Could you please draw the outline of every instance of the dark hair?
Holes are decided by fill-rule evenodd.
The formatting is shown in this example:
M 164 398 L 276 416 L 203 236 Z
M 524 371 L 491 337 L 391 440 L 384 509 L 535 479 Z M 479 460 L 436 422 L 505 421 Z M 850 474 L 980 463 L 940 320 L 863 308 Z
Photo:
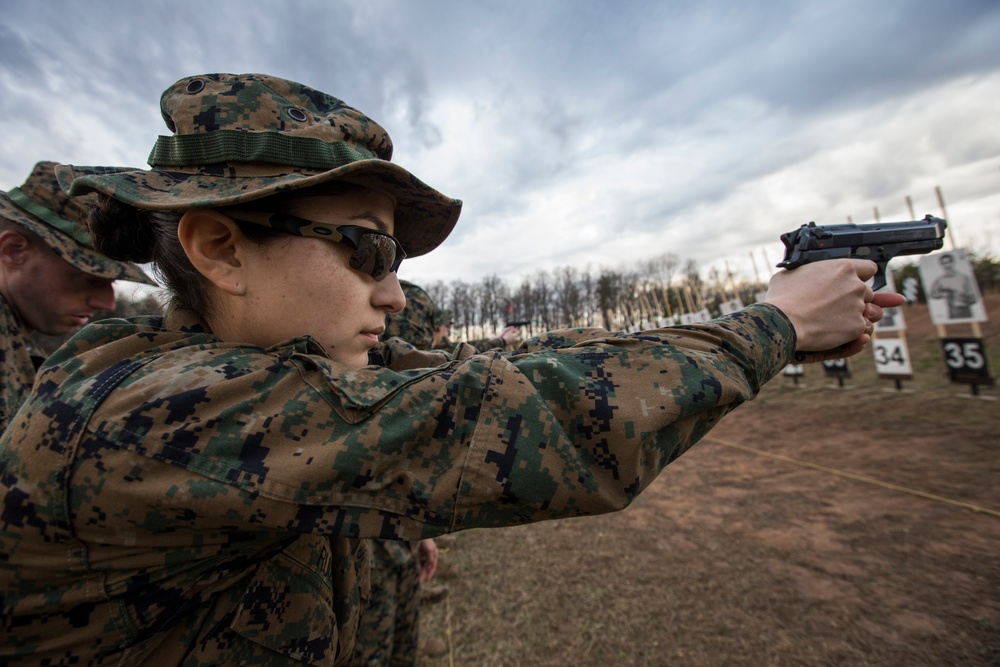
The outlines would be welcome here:
M 171 293 L 171 304 L 191 310 L 207 321 L 212 311 L 210 283 L 191 263 L 177 237 L 178 224 L 183 213 L 168 211 L 146 211 L 123 203 L 109 196 L 101 194 L 96 205 L 91 210 L 87 222 L 95 249 L 112 259 L 143 264 L 152 263 L 156 274 Z M 249 241 L 258 245 L 264 245 L 284 235 L 260 226 L 239 224 L 241 229 Z

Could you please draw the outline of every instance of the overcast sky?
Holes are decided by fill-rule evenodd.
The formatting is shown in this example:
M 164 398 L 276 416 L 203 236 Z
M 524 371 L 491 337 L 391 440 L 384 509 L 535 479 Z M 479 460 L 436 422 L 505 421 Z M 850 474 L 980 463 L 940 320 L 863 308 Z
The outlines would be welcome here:
M 394 161 L 465 205 L 459 225 L 438 251 L 404 263 L 399 276 L 421 283 L 500 276 L 513 285 L 536 272 L 565 266 L 618 268 L 669 252 L 709 268 L 766 276 L 783 251 L 777 236 L 811 220 L 827 224 L 874 221 L 910 220 L 905 197 L 912 197 L 915 217 L 942 214 L 934 188 L 940 187 L 957 246 L 1000 252 L 1000 4 L 997 0 L 843 1 L 414 0 L 0 1 L 0 189 L 20 185 L 37 160 L 146 167 L 146 158 L 158 134 L 168 134 L 157 107 L 161 91 L 182 77 L 209 72 L 263 72 L 299 81 L 345 100 L 387 127 L 396 147 Z

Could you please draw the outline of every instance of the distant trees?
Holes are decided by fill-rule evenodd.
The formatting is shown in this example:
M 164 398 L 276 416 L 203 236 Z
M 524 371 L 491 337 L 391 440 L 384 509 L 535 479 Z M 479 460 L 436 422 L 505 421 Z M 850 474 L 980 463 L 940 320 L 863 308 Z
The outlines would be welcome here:
M 529 320 L 528 335 L 554 329 L 598 326 L 613 331 L 636 330 L 680 321 L 681 314 L 707 310 L 711 316 L 717 316 L 724 301 L 739 300 L 744 306 L 753 303 L 766 285 L 737 276 L 728 270 L 712 269 L 703 279 L 696 262 L 667 253 L 625 268 L 559 267 L 550 272 L 539 271 L 525 278 L 516 286 L 509 285 L 497 275 L 489 275 L 477 282 L 455 281 L 447 284 L 442 281 L 421 285 L 438 307 L 449 310 L 453 318 L 453 334 L 456 339 L 468 340 L 496 336 L 510 320 Z M 993 255 L 969 251 L 969 258 L 981 291 L 1000 291 L 1000 260 Z M 148 294 L 138 299 L 120 296 L 113 313 L 98 313 L 94 319 L 163 313 L 163 307 L 156 296 Z M 917 261 L 909 263 L 893 262 L 897 289 L 901 289 L 907 277 L 919 278 Z M 53 350 L 70 337 L 33 336 L 44 350 Z M 921 292 L 919 300 L 926 300 Z
M 538 271 L 512 287 L 496 275 L 487 276 L 477 283 L 458 281 L 448 284 L 440 282 L 424 287 L 438 306 L 451 310 L 454 317 L 453 331 L 456 338 L 468 340 L 496 335 L 508 320 L 530 320 L 526 331 L 530 334 L 561 328 L 598 326 L 613 331 L 636 330 L 680 321 L 681 314 L 707 311 L 712 317 L 720 315 L 722 303 L 737 300 L 744 305 L 752 304 L 766 288 L 765 284 L 738 276 L 728 270 L 712 269 L 703 277 L 696 262 L 668 253 L 624 268 L 560 267 L 550 271 Z M 1000 262 L 993 256 L 969 253 L 982 291 L 1000 289 Z M 908 275 L 917 276 L 916 263 L 894 267 L 897 289 Z
M 743 304 L 752 303 L 763 286 L 738 278 L 729 272 L 712 272 L 707 280 L 701 278 L 697 264 L 668 253 L 627 268 L 559 267 L 550 272 L 539 271 L 525 278 L 516 286 L 511 286 L 498 276 L 490 275 L 475 283 L 456 281 L 447 285 L 440 281 L 423 287 L 439 307 L 450 310 L 454 316 L 453 331 L 457 339 L 475 339 L 496 335 L 509 320 L 529 320 L 528 334 L 560 328 L 598 326 L 612 330 L 634 330 L 676 321 L 682 313 L 706 310 L 717 316 L 720 302 L 739 298 Z

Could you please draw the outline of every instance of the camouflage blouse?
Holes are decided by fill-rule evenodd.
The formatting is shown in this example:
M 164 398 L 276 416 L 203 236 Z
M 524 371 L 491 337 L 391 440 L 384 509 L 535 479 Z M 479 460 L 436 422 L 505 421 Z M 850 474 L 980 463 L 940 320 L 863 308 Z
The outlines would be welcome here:
M 0 372 L 3 376 L 0 385 L 0 433 L 4 429 L 31 389 L 35 375 L 35 364 L 32 357 L 32 344 L 24 333 L 20 322 L 4 298 L 0 295 Z
M 357 371 L 338 368 L 310 338 L 295 339 L 266 350 L 222 342 L 188 314 L 104 321 L 87 326 L 43 364 L 35 387 L 0 441 L 0 468 L 5 492 L 0 539 L 0 663 L 106 665 L 335 665 L 348 661 L 366 585 L 367 538 L 414 540 L 474 527 L 495 527 L 606 512 L 626 507 L 659 472 L 788 363 L 796 342 L 789 322 L 776 308 L 758 305 L 706 324 L 618 336 L 601 330 L 564 330 L 529 339 L 516 352 L 476 354 L 467 346 L 441 366 L 424 367 L 446 358 L 389 340 L 372 357 L 377 364 Z

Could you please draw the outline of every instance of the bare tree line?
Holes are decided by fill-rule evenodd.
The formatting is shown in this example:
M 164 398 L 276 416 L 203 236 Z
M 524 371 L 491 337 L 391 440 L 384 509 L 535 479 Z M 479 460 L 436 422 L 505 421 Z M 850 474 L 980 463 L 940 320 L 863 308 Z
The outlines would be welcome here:
M 729 271 L 710 270 L 707 279 L 702 279 L 694 260 L 683 261 L 674 254 L 667 253 L 626 268 L 579 269 L 571 266 L 559 267 L 550 272 L 538 271 L 514 286 L 495 275 L 490 275 L 475 283 L 460 281 L 446 283 L 439 281 L 422 286 L 437 306 L 450 311 L 453 317 L 453 333 L 457 339 L 466 340 L 494 336 L 510 321 L 526 320 L 528 333 L 567 328 L 599 326 L 612 331 L 632 331 L 681 322 L 683 314 L 702 313 L 718 316 L 726 302 L 753 303 L 764 286 L 757 282 L 739 278 Z

